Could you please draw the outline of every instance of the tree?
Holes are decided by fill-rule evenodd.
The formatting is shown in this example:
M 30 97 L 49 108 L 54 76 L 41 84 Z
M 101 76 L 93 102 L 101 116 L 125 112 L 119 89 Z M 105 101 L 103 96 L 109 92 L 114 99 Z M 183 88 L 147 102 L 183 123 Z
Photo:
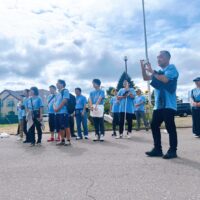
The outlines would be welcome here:
M 126 76 L 126 72 L 123 72 L 118 82 L 117 88 L 119 91 L 122 87 L 123 89 L 123 84 L 124 80 L 126 80 L 130 83 L 130 87 L 133 87 L 135 90 L 137 88 L 134 83 L 131 79 L 131 77 L 127 74 Z

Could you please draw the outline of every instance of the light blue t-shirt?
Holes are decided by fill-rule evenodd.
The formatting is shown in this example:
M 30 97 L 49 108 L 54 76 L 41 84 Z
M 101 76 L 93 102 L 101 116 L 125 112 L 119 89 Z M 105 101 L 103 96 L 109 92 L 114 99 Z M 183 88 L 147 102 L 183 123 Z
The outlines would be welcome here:
M 196 102 L 200 102 L 200 88 L 196 88 L 192 90 L 191 93 L 191 98 Z M 193 108 L 196 108 L 200 109 L 200 107 L 197 107 L 193 106 Z
M 101 97 L 102 99 L 100 103 L 98 104 L 100 105 L 104 105 L 105 92 L 104 91 L 100 89 L 101 90 L 95 90 L 90 93 L 90 99 L 92 102 L 92 104 L 96 104 L 99 98 Z
M 80 96 L 76 96 L 76 105 L 75 109 L 84 109 L 85 105 L 87 104 L 87 100 L 85 96 L 81 95 Z
M 55 98 L 56 96 L 56 94 L 50 94 L 47 99 L 48 105 L 48 113 L 50 114 L 54 114 L 55 112 L 53 107 Z
M 165 108 L 176 110 L 177 110 L 177 109 L 176 92 L 172 93 L 171 93 L 164 89 L 165 99 Z M 162 70 L 163 74 L 164 75 L 170 80 L 178 79 L 179 75 L 179 74 L 176 68 L 173 64 L 168 65 L 167 67 Z M 154 90 L 155 99 L 155 103 L 154 110 L 160 109 L 159 108 L 159 97 L 160 91 L 157 89 Z
M 64 99 L 70 100 L 68 99 L 70 99 L 70 95 L 68 90 L 67 89 L 63 89 L 65 90 L 62 90 L 56 95 L 54 103 L 57 109 L 57 106 L 58 108 Z M 65 105 L 56 113 L 61 114 L 68 114 L 67 106 Z
M 136 96 L 134 102 L 134 104 L 142 104 L 138 107 L 135 106 L 135 111 L 143 111 L 144 113 L 145 109 L 145 104 L 146 100 L 145 96 L 141 96 L 143 95 L 139 96 Z
M 19 107 L 17 108 L 18 116 L 18 120 L 22 120 L 24 116 L 24 110 L 23 110 Z
M 23 101 L 22 105 L 23 105 L 25 109 L 24 108 L 23 116 L 26 116 L 26 110 L 28 107 L 28 102 L 29 98 L 25 97 L 24 96 Z
M 32 111 L 34 110 L 38 110 L 43 107 L 43 102 L 40 96 L 36 96 L 34 97 L 30 97 L 27 102 L 27 108 Z
M 120 104 L 118 99 L 117 101 L 117 97 L 115 96 L 111 98 L 110 103 L 112 106 L 112 113 L 119 113 L 119 108 Z
M 130 113 L 133 114 L 134 112 L 134 98 L 132 98 L 129 96 L 127 97 L 127 101 L 126 103 L 126 98 L 121 99 L 120 102 L 119 112 L 125 112 L 125 103 L 126 105 L 126 113 Z M 124 88 L 123 88 L 119 90 L 118 95 L 119 96 L 123 96 L 127 90 Z M 129 90 L 129 94 L 130 92 L 133 96 L 134 95 L 135 98 L 136 94 L 136 93 L 134 89 L 133 88 L 129 88 L 128 92 Z

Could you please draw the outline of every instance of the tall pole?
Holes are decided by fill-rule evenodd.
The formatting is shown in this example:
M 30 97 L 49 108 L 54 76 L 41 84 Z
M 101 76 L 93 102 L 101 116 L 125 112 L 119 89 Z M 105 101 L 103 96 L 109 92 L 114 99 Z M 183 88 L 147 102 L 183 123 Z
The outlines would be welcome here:
M 148 49 L 147 35 L 146 26 L 146 20 L 145 9 L 145 5 L 144 0 L 142 0 L 143 13 L 143 17 L 144 31 L 145 48 L 146 61 L 147 63 L 149 62 Z M 148 99 L 150 106 L 151 104 L 151 94 L 150 81 L 147 82 L 148 95 Z
M 127 65 L 128 57 L 126 55 L 124 58 L 125 63 L 125 67 L 126 79 L 128 78 L 128 69 Z

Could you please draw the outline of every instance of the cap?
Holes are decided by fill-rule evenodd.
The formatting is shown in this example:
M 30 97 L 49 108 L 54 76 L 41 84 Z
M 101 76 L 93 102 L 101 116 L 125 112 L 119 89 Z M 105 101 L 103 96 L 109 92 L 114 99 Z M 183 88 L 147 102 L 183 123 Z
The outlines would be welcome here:
M 198 77 L 193 80 L 195 82 L 196 82 L 200 81 L 200 77 Z

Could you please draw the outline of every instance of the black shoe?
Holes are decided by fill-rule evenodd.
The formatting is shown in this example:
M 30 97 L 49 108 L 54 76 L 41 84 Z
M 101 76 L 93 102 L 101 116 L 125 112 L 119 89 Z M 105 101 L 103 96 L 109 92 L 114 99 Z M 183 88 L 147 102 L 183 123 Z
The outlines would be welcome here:
M 70 136 L 73 138 L 77 138 L 77 135 L 74 134 Z
M 34 147 L 35 145 L 35 143 L 31 143 L 30 147 Z
M 55 145 L 59 146 L 63 146 L 65 143 L 65 141 L 63 140 L 59 142 Z
M 26 140 L 22 142 L 25 143 L 32 143 Z
M 147 126 L 145 129 L 148 133 L 149 129 Z
M 158 150 L 154 148 L 155 149 L 153 149 L 150 151 L 145 153 L 147 156 L 152 157 L 163 157 L 163 155 L 162 150 Z
M 169 150 L 163 157 L 163 159 L 170 159 L 177 158 L 177 154 L 176 151 L 173 151 Z
M 112 135 L 113 137 L 117 136 L 116 132 L 115 131 Z

